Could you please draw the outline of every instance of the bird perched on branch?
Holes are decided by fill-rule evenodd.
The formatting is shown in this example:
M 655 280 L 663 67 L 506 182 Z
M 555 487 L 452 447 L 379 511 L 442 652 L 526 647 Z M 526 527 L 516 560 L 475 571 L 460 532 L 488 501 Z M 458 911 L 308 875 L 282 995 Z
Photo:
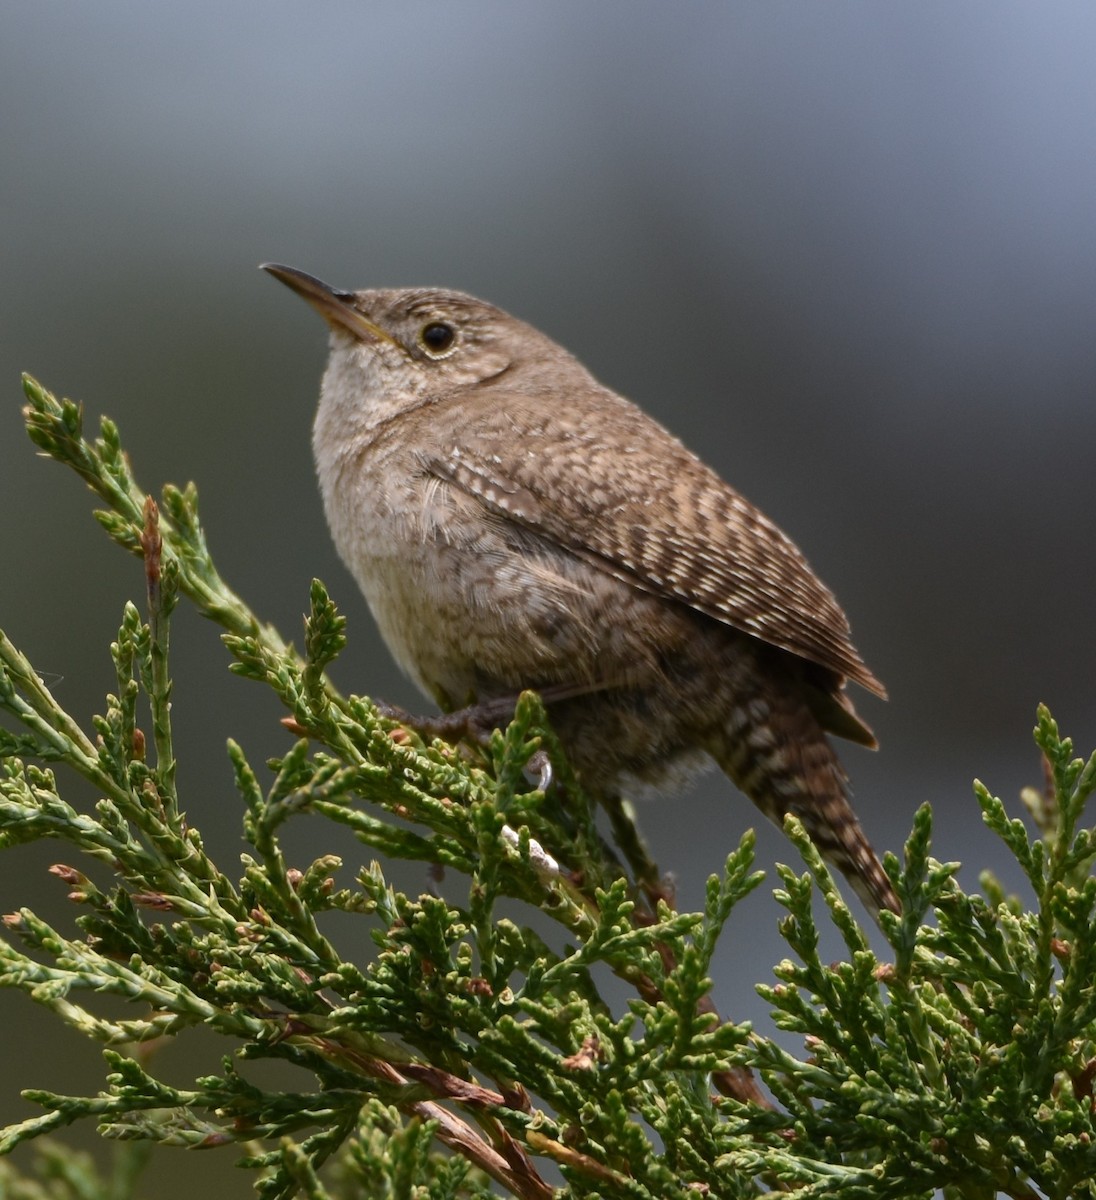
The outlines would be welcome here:
M 846 615 L 791 540 L 655 420 L 596 380 L 575 358 L 542 333 L 489 304 L 454 291 L 432 289 L 340 291 L 294 268 L 269 264 L 264 268 L 312 304 L 331 327 L 330 353 L 312 439 L 326 514 L 339 553 L 362 589 L 387 644 L 409 677 L 445 708 L 511 700 L 524 688 L 541 691 L 570 760 L 591 790 L 612 793 L 636 784 L 666 787 L 705 760 L 714 760 L 769 819 L 797 814 L 817 845 L 873 910 L 898 908 L 898 900 L 848 801 L 846 778 L 827 734 L 876 745 L 843 689 L 849 679 L 881 697 L 886 692 L 852 646 Z

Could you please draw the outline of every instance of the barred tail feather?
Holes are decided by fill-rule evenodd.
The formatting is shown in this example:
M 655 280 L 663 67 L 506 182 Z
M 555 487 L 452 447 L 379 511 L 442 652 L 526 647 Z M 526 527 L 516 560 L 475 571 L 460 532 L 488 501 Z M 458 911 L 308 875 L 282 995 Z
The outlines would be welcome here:
M 897 913 L 901 906 L 879 859 L 863 831 L 848 799 L 845 773 L 817 718 L 793 688 L 783 689 L 759 680 L 760 686 L 752 696 L 735 705 L 727 726 L 719 731 L 712 753 L 724 771 L 769 819 L 780 825 L 788 812 L 797 816 L 824 858 L 844 876 L 875 917 L 883 908 Z

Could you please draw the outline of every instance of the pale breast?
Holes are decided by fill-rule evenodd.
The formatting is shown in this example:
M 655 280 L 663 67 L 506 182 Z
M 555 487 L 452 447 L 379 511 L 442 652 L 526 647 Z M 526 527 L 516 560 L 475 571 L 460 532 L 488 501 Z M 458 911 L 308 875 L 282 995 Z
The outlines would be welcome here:
M 429 695 L 456 703 L 572 678 L 580 662 L 587 667 L 600 661 L 597 642 L 603 635 L 592 615 L 613 602 L 604 592 L 618 590 L 621 585 L 566 552 L 545 543 L 486 512 L 479 500 L 425 474 L 397 473 L 369 462 L 321 482 L 327 515 L 337 549 L 362 590 L 385 641 L 401 668 Z

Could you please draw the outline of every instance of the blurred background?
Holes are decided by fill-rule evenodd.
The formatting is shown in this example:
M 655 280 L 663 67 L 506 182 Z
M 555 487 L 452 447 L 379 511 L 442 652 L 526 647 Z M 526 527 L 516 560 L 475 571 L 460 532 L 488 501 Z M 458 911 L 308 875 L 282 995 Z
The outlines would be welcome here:
M 1029 730 L 1043 700 L 1086 754 L 1096 742 L 1094 663 L 1096 360 L 1096 10 L 1083 4 L 793 3 L 514 2 L 288 5 L 55 1 L 0 10 L 0 624 L 86 723 L 114 684 L 108 649 L 127 599 L 142 600 L 142 568 L 109 543 L 90 517 L 91 499 L 74 477 L 36 457 L 21 429 L 19 371 L 84 404 L 91 430 L 101 412 L 115 418 L 142 484 L 197 482 L 210 543 L 225 578 L 264 616 L 298 641 L 311 577 L 322 577 L 350 620 L 351 647 L 333 670 L 340 687 L 423 708 L 394 668 L 330 543 L 313 478 L 308 435 L 327 343 L 322 322 L 256 265 L 273 258 L 344 287 L 441 283 L 479 294 L 546 330 L 608 383 L 654 413 L 788 531 L 847 608 L 861 653 L 890 689 L 890 703 L 856 697 L 883 749 L 845 753 L 861 818 L 878 848 L 899 850 L 920 803 L 934 804 L 937 857 L 962 860 L 966 887 L 1002 858 L 970 791 L 976 775 L 1017 811 L 1019 789 L 1042 778 Z M 236 736 L 256 764 L 286 747 L 277 705 L 256 686 L 230 677 L 216 630 L 182 607 L 176 620 L 174 713 L 183 803 L 231 874 L 242 843 L 224 738 Z M 689 907 L 756 813 L 715 775 L 689 794 L 642 806 L 643 828 Z M 17 1088 L 97 1086 L 99 1053 L 17 995 L 0 994 L 4 1028 L 0 1121 L 32 1115 Z M 776 904 L 765 887 L 731 925 L 715 967 L 720 1009 L 765 1020 L 752 988 L 783 955 Z M 64 924 L 72 914 L 45 868 L 67 850 L 36 846 L 4 854 L 1 910 L 29 904 Z M 154 1191 L 167 1200 L 191 1192 L 200 1167 L 225 1195 L 248 1195 L 250 1180 L 221 1155 L 163 1163 Z M 293 833 L 302 860 L 331 848 L 332 830 L 304 820 Z M 778 831 L 761 829 L 759 864 L 795 860 Z M 369 852 L 340 842 L 347 883 Z M 413 867 L 403 886 L 427 886 Z

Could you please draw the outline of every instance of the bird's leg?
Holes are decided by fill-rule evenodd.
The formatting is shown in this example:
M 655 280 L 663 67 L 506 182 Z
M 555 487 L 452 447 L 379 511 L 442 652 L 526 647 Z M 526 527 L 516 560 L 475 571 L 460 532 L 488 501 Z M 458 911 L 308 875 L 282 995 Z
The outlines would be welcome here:
M 398 706 L 381 701 L 374 702 L 379 714 L 425 737 L 437 738 L 454 743 L 465 741 L 482 748 L 488 745 L 492 732 L 507 725 L 514 718 L 519 692 L 487 699 L 447 713 L 430 716 L 415 715 Z M 553 683 L 536 690 L 546 707 L 563 700 L 605 689 L 609 683 Z M 527 764 L 526 775 L 542 792 L 551 785 L 553 775 L 549 756 L 541 749 L 534 753 Z
M 507 724 L 513 717 L 518 696 L 511 695 L 481 702 L 447 713 L 429 716 L 412 714 L 400 707 L 381 701 L 373 702 L 381 716 L 391 719 L 425 737 L 438 738 L 451 742 L 468 741 L 480 746 L 486 745 L 493 730 Z

